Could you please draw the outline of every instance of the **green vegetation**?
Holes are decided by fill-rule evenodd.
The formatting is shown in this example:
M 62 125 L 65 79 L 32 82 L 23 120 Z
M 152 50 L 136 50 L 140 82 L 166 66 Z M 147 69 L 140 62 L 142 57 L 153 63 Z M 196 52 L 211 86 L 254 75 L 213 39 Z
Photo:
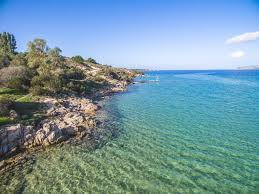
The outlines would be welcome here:
M 43 109 L 44 105 L 38 102 L 37 98 L 39 97 L 35 96 L 30 95 L 32 94 L 27 94 L 26 92 L 14 89 L 6 88 L 0 88 L 0 125 L 1 125 L 13 122 L 19 122 L 23 123 L 32 124 L 39 121 L 40 119 L 44 117 L 44 113 Z M 17 114 L 17 117 L 11 119 L 10 117 L 10 113 L 15 114 Z
M 86 61 L 86 62 L 95 64 L 99 64 L 92 58 L 88 58 Z
M 9 66 L 1 69 L 0 70 L 0 82 L 2 87 L 6 87 L 15 89 L 19 89 L 23 90 L 28 89 L 28 88 L 30 84 L 30 80 L 32 76 L 30 70 L 24 66 Z
M 6 117 L 0 117 L 0 126 L 6 124 L 13 122 L 12 121 L 10 118 Z
M 75 56 L 74 55 L 71 59 L 75 62 L 78 63 L 82 63 L 80 64 L 84 63 L 84 59 L 79 55 Z
M 12 100 L 6 96 L 1 96 L 0 101 L 0 116 L 5 116 L 9 114 L 9 111 L 13 104 L 14 103 L 13 100 Z
M 119 69 L 104 65 L 98 64 L 92 57 L 85 60 L 80 56 L 78 55 L 71 58 L 62 56 L 62 51 L 59 47 L 49 48 L 46 41 L 43 39 L 37 38 L 28 42 L 26 52 L 16 52 L 16 41 L 14 35 L 6 32 L 0 33 L 0 117 L 0 124 L 6 123 L 10 122 L 11 114 L 16 116 L 12 118 L 12 122 L 17 121 L 27 121 L 36 118 L 40 118 L 42 115 L 42 105 L 35 100 L 35 96 L 53 96 L 64 94 L 72 95 L 73 94 L 91 94 L 98 90 L 109 86 L 117 81 L 130 81 L 134 74 L 124 69 Z
M 0 33 L 0 53 L 4 53 L 12 55 L 13 54 L 15 54 L 16 45 L 16 41 L 14 35 L 6 32 L 2 32 L 4 33 Z

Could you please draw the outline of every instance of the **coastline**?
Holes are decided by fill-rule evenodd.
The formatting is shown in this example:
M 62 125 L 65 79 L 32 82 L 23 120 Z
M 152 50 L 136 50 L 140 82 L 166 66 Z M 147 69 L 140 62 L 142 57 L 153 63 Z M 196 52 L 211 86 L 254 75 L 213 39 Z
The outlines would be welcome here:
M 62 146 L 65 144 L 76 144 L 81 143 L 84 141 L 93 144 L 93 134 L 96 133 L 98 128 L 103 123 L 98 118 L 98 111 L 102 109 L 100 102 L 105 98 L 114 94 L 126 91 L 128 86 L 133 83 L 133 78 L 139 75 L 134 75 L 130 82 L 124 81 L 119 81 L 115 86 L 102 89 L 93 95 L 65 95 L 57 97 L 41 97 L 40 102 L 46 105 L 45 110 L 47 118 L 43 119 L 37 126 L 23 125 L 19 123 L 0 126 L 1 131 L 0 154 L 0 173 L 9 172 L 14 166 L 18 166 L 28 162 L 34 162 L 34 154 L 38 152 L 43 151 L 49 147 L 56 145 L 57 146 Z

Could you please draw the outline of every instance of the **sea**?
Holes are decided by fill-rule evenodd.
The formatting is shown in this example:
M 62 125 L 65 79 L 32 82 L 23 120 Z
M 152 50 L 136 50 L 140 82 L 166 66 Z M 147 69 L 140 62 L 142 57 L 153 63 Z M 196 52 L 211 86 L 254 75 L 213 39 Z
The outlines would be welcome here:
M 136 77 L 135 84 L 131 84 L 126 92 L 116 94 L 102 101 L 103 107 L 100 114 L 105 121 L 102 126 L 103 133 L 99 134 L 100 143 L 93 147 L 83 143 L 72 145 L 55 146 L 35 154 L 35 161 L 28 166 L 18 167 L 7 175 L 0 175 L 0 193 L 16 192 L 23 193 L 159 193 L 259 193 L 259 71 L 240 70 L 189 70 L 187 71 L 147 71 L 144 77 Z

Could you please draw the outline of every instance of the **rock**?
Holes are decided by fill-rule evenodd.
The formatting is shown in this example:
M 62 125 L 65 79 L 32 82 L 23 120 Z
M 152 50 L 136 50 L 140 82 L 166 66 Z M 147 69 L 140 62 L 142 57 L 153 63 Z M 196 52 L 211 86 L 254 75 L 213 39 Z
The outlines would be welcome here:
M 62 129 L 62 133 L 66 136 L 75 136 L 76 135 L 78 130 L 74 127 L 70 126 L 67 127 Z
M 96 127 L 96 121 L 93 119 L 88 119 L 87 124 L 88 128 L 92 129 Z
M 28 134 L 25 136 L 24 143 L 23 145 L 28 148 L 31 148 L 32 147 L 34 142 L 34 138 L 32 134 Z
M 12 125 L 6 128 L 8 134 L 8 138 L 7 136 L 9 143 L 15 144 L 18 144 L 18 141 L 20 141 L 22 137 L 21 138 L 23 128 L 22 130 L 22 127 L 24 127 L 20 124 L 16 124 L 18 125 L 13 125 L 12 127 Z
M 48 122 L 45 122 L 42 127 L 43 132 L 47 135 L 52 131 L 58 130 L 58 126 L 52 121 Z
M 76 113 L 78 112 L 74 113 L 70 113 L 72 112 L 68 113 L 65 115 L 63 119 L 64 121 L 65 122 L 69 124 L 74 126 L 80 124 L 78 123 L 82 123 L 85 119 L 82 113 Z
M 46 112 L 49 117 L 41 122 L 38 127 L 28 126 L 24 126 L 20 124 L 14 124 L 5 126 L 3 130 L 0 131 L 0 156 L 19 149 L 22 148 L 29 148 L 42 145 L 47 146 L 61 142 L 73 136 L 77 136 L 81 139 L 92 132 L 92 131 L 96 126 L 96 122 L 93 116 L 97 113 L 96 112 L 100 107 L 91 102 L 89 99 L 74 97 L 63 98 L 61 99 L 48 98 L 42 101 L 47 104 L 47 108 Z M 14 120 L 18 116 L 15 111 L 11 111 L 10 114 Z
M 0 164 L 0 169 L 1 169 L 6 166 L 6 162 L 5 161 L 1 161 Z
M 112 92 L 123 92 L 125 90 L 123 88 L 119 87 L 114 87 L 113 89 L 112 87 Z
M 48 145 L 55 144 L 61 142 L 64 138 L 60 132 L 56 131 L 52 131 L 43 142 L 43 145 L 47 146 Z
M 0 151 L 0 156 L 2 156 L 8 153 L 9 149 L 8 144 L 4 144 L 6 145 L 1 146 Z
M 81 139 L 83 139 L 87 134 L 87 132 L 86 131 L 82 131 L 78 137 Z
M 15 110 L 10 110 L 9 115 L 10 119 L 13 120 L 17 119 L 19 116 Z
M 38 130 L 34 138 L 34 146 L 42 145 L 43 142 L 46 137 L 44 133 L 43 134 L 43 130 L 39 130 L 39 132 Z
M 97 110 L 100 108 L 96 105 L 92 103 L 90 103 L 88 104 L 87 105 L 83 107 L 84 111 L 84 113 L 91 115 L 95 115 Z
M 0 155 L 5 154 L 9 152 L 15 151 L 21 146 L 23 141 L 24 141 L 23 136 L 23 131 L 24 129 L 22 125 L 20 124 L 14 124 L 12 125 L 7 125 L 2 128 L 3 133 L 2 131 L 0 138 Z

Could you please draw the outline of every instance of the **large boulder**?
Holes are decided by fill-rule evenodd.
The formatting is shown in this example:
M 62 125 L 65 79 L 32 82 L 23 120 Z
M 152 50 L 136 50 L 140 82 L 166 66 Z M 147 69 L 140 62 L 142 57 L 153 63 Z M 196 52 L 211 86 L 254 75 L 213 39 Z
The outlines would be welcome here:
M 12 125 L 7 125 L 1 128 L 0 139 L 0 155 L 6 154 L 7 153 L 12 152 L 18 149 L 24 148 L 24 143 L 26 140 L 26 136 L 28 136 L 28 134 L 32 133 L 33 129 L 33 127 L 31 126 L 24 126 L 20 124 L 10 124 Z

